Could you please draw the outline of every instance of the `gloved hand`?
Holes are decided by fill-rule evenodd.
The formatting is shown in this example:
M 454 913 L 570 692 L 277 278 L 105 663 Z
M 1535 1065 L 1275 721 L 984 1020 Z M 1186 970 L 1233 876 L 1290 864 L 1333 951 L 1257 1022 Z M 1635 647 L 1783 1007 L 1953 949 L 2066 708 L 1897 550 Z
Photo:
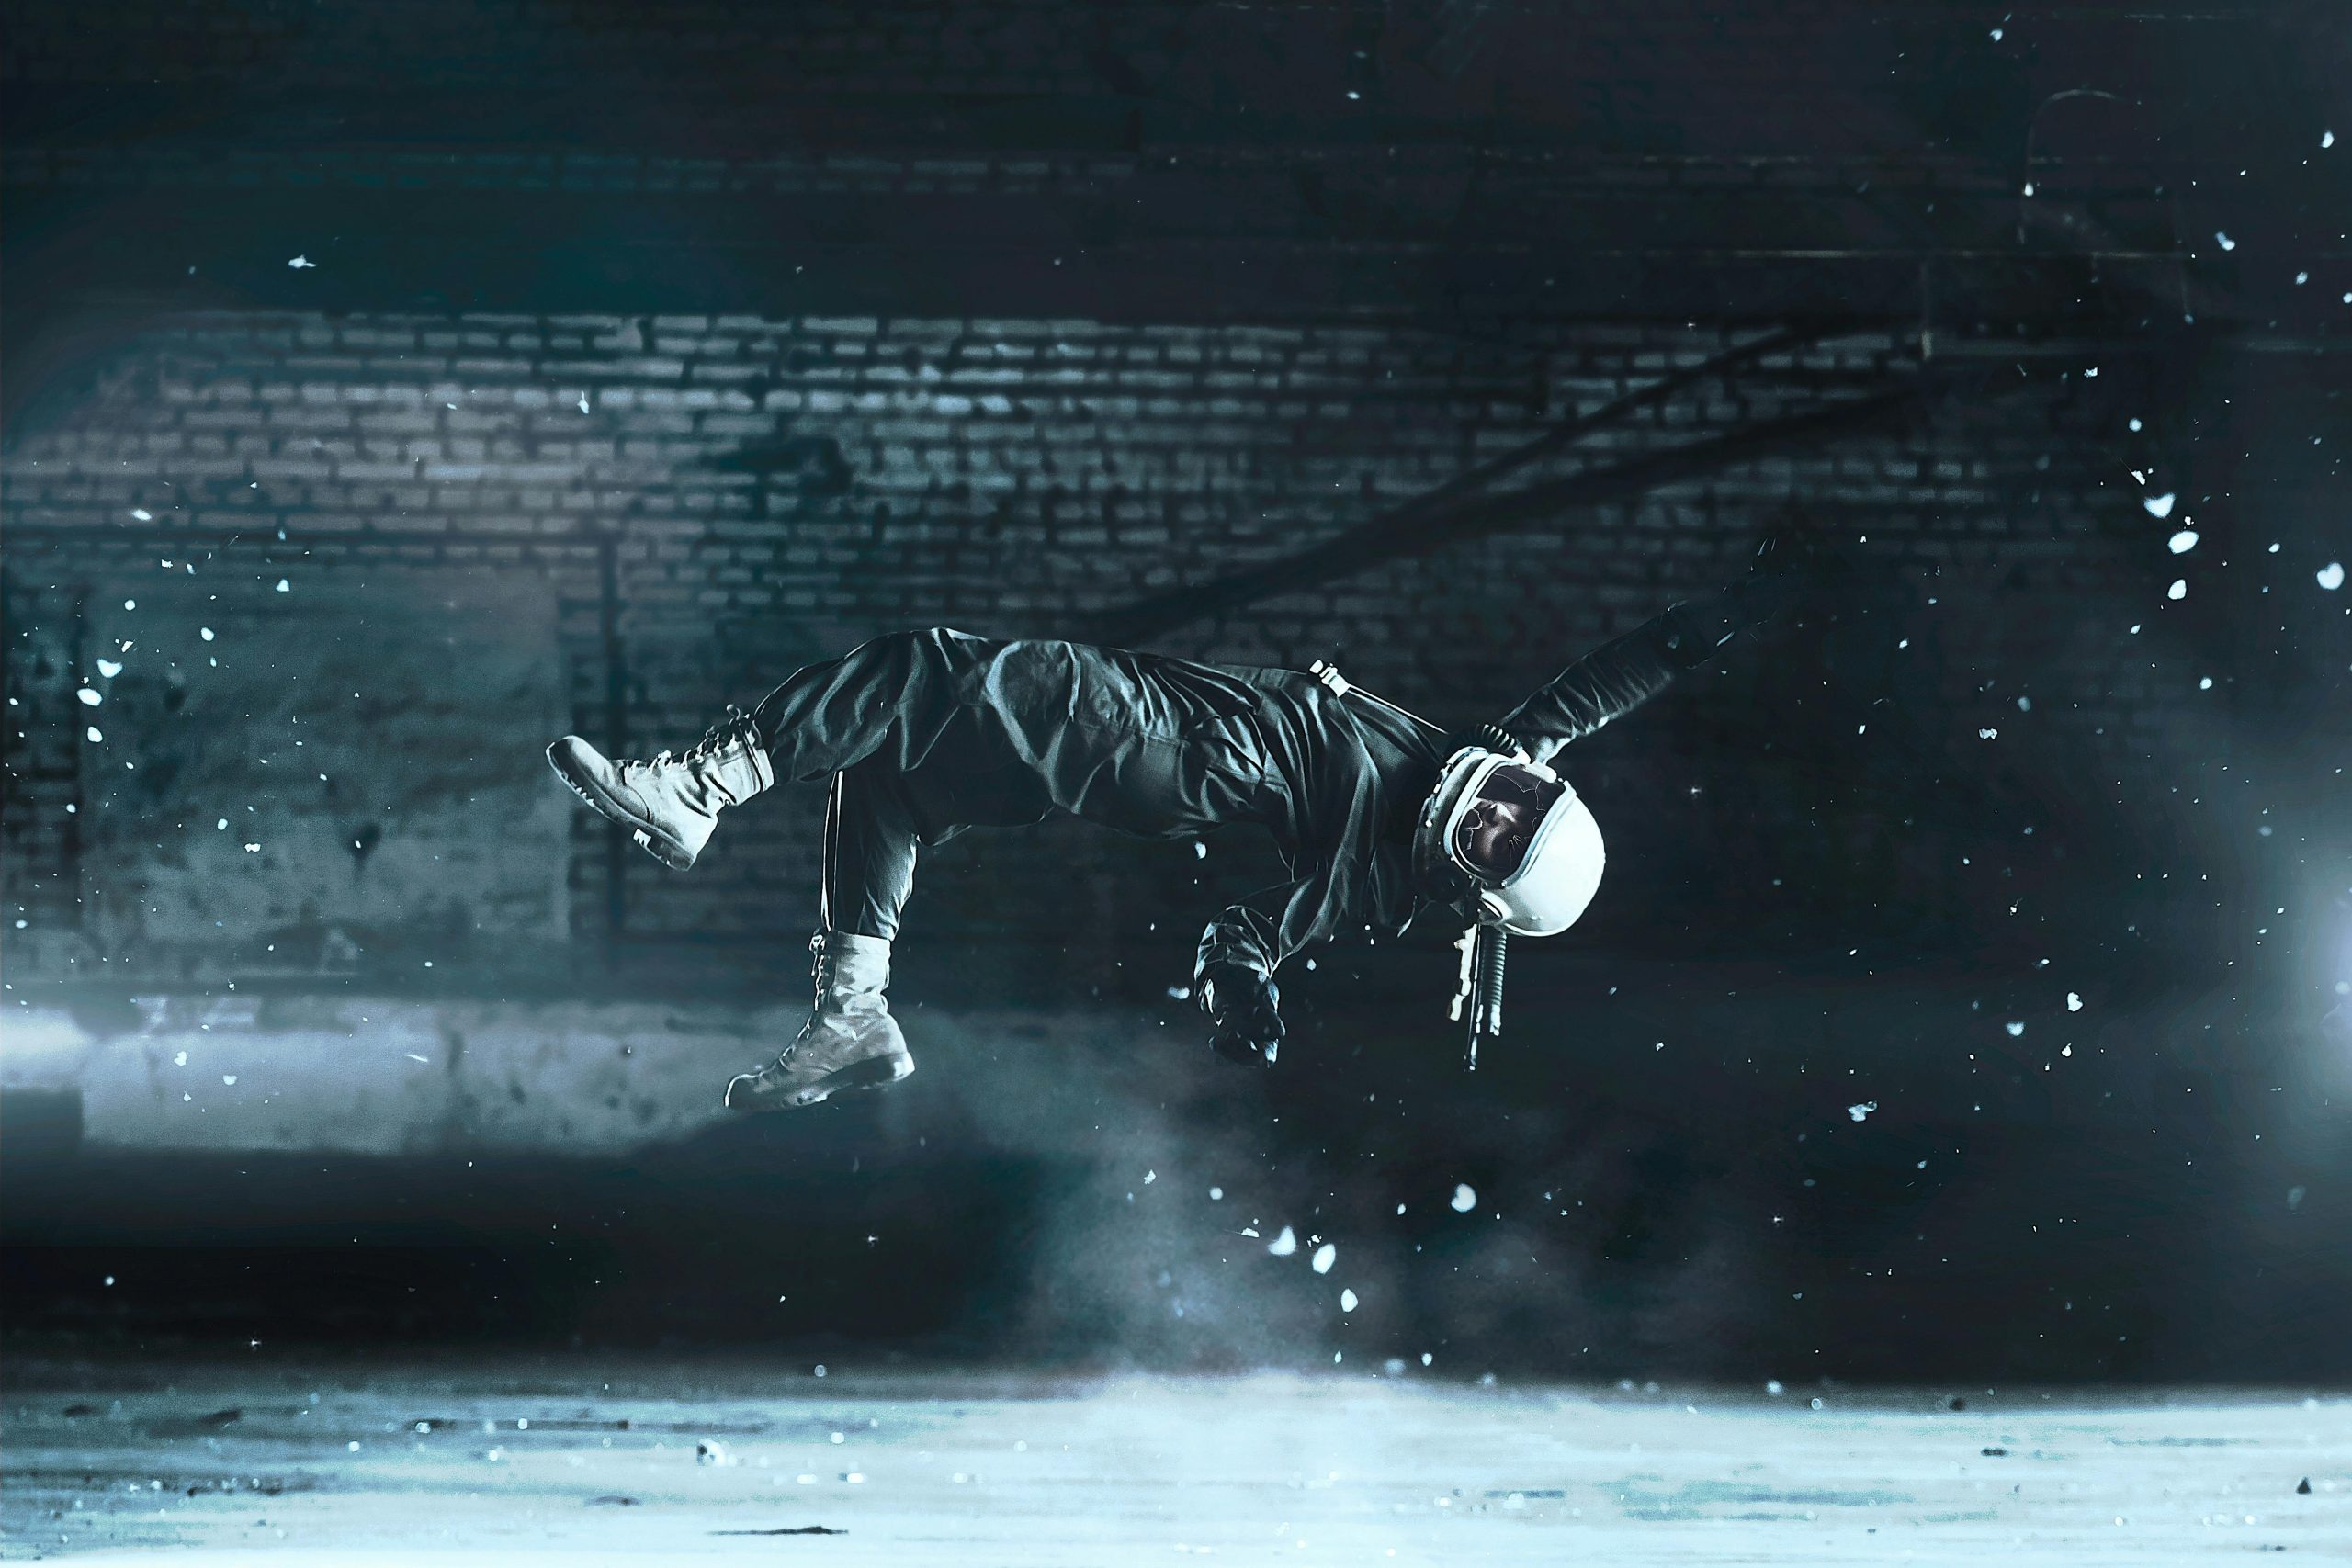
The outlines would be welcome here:
M 1225 1060 L 1243 1064 L 1256 1062 L 1273 1066 L 1285 1031 L 1279 1013 L 1279 991 L 1271 976 L 1239 964 L 1214 964 L 1203 972 L 1200 993 L 1202 1005 L 1215 1027 L 1212 1047 Z
M 1835 546 L 1828 542 L 1819 528 L 1809 525 L 1793 513 L 1783 513 L 1758 545 L 1750 563 L 1750 572 L 1760 576 L 1796 576 L 1815 577 L 1840 568 L 1844 563 Z
M 1855 561 L 1843 546 L 1824 529 L 1792 510 L 1783 512 L 1757 547 L 1742 593 L 1773 614 L 1793 609 L 1814 613 L 1837 609 L 1849 597 L 1856 584 Z

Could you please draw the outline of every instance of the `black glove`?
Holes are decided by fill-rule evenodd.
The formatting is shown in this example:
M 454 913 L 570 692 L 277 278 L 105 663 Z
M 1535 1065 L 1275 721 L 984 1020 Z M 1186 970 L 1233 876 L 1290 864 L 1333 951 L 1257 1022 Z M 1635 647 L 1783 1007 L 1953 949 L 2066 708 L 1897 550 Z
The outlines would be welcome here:
M 1239 964 L 1213 964 L 1202 973 L 1200 993 L 1202 1005 L 1216 1028 L 1212 1046 L 1219 1056 L 1233 1063 L 1273 1065 L 1285 1031 L 1279 1013 L 1279 990 L 1271 976 Z
M 1782 510 L 1758 545 L 1750 564 L 1751 577 L 1783 580 L 1804 593 L 1833 592 L 1853 581 L 1860 563 L 1850 545 L 1792 508 Z
M 1770 577 L 1814 577 L 1836 569 L 1840 563 L 1834 547 L 1826 542 L 1819 531 L 1792 517 L 1783 517 L 1759 543 L 1750 563 L 1750 573 Z
M 1756 623 L 1794 611 L 1810 615 L 1833 614 L 1851 602 L 1859 584 L 1855 558 L 1825 530 L 1786 512 L 1758 546 L 1747 576 L 1734 590 Z

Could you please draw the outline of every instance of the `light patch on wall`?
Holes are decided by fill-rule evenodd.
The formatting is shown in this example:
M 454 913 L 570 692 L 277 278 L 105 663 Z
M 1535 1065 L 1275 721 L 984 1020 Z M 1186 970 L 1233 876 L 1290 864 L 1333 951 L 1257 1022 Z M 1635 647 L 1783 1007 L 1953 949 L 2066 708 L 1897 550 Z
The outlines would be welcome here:
M 112 598 L 92 593 L 94 642 L 132 645 L 106 694 L 111 753 L 140 761 L 126 771 L 113 759 L 84 759 L 82 869 L 89 932 L 107 949 L 237 951 L 241 971 L 356 968 L 392 951 L 503 937 L 563 935 L 569 796 L 548 786 L 539 746 L 569 726 L 551 590 L 528 577 L 472 578 L 447 571 L 401 574 L 376 567 L 305 570 L 306 593 L 278 593 L 276 575 L 229 586 L 219 577 L 142 585 L 139 611 L 111 612 Z

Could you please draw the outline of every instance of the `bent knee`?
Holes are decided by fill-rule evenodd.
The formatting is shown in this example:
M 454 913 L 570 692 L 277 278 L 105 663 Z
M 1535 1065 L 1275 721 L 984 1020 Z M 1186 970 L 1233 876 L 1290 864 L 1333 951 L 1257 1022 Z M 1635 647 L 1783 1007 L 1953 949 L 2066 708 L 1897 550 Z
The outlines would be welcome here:
M 945 661 L 960 649 L 978 644 L 983 640 L 970 634 L 944 626 L 892 631 L 871 638 L 856 647 L 856 654 L 886 658 L 903 664 Z

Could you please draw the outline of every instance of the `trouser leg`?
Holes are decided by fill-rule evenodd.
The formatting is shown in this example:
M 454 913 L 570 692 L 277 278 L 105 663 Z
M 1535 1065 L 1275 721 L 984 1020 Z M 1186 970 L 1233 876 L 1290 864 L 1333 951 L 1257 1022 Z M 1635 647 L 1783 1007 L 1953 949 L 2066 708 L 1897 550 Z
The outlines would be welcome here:
M 876 757 L 834 774 L 827 808 L 820 908 L 824 931 L 888 941 L 895 940 L 903 906 L 910 890 L 921 836 L 902 777 L 886 758 Z
M 808 782 L 847 770 L 871 755 L 888 756 L 902 771 L 919 762 L 958 712 L 956 677 L 989 646 L 981 639 L 941 628 L 878 637 L 834 660 L 802 668 L 762 700 L 752 715 L 775 776 Z

